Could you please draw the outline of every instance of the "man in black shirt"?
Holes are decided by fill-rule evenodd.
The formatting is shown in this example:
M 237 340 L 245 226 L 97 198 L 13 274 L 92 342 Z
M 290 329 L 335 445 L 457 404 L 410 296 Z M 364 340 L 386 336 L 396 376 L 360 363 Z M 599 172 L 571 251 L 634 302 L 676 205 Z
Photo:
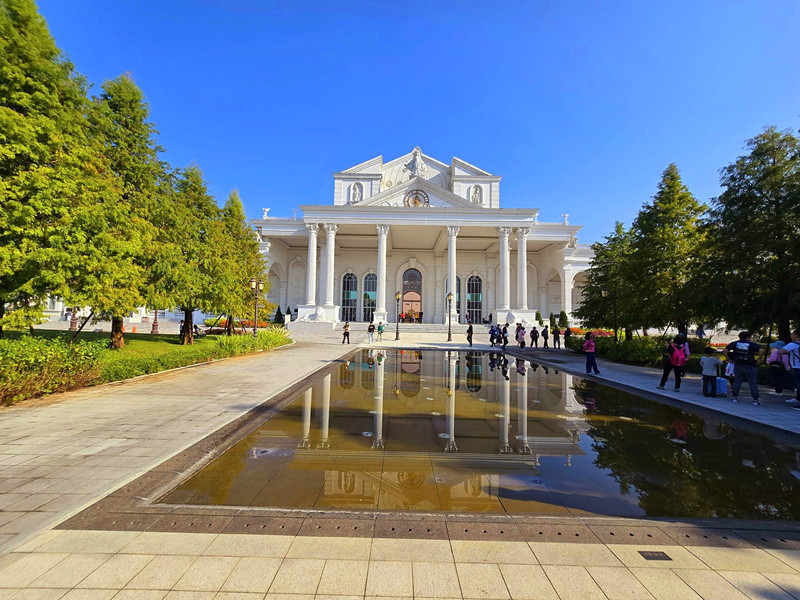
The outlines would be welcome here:
M 739 340 L 732 342 L 726 346 L 726 356 L 734 362 L 734 382 L 732 388 L 732 402 L 738 402 L 738 394 L 744 381 L 748 382 L 754 406 L 760 405 L 757 379 L 758 371 L 756 354 L 763 355 L 765 350 L 758 344 L 750 341 L 750 333 L 742 330 L 739 334 Z

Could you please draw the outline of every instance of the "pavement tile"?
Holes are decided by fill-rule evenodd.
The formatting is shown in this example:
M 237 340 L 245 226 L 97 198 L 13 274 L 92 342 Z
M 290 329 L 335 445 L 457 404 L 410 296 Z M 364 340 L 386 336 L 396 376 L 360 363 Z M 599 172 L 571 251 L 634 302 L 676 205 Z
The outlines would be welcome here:
M 318 559 L 294 558 L 285 558 L 275 576 L 269 589 L 269 593 L 287 593 L 310 594 L 316 593 L 320 578 L 326 561 Z
M 31 582 L 68 557 L 67 553 L 31 554 L 15 554 L 6 556 L 0 572 L 0 587 L 11 588 L 28 586 Z
M 466 563 L 457 563 L 456 567 L 463 598 L 504 600 L 510 598 L 505 582 L 498 565 L 494 564 Z
M 800 551 L 794 550 L 779 550 L 767 549 L 766 552 L 790 566 L 800 572 Z M 767 569 L 763 569 L 763 571 L 770 571 Z
M 513 600 L 558 600 L 558 596 L 541 566 L 535 565 L 500 565 L 501 572 L 508 590 Z
M 764 575 L 771 581 L 780 587 L 780 588 L 789 593 L 795 598 L 800 599 L 800 575 L 786 574 L 778 574 L 768 573 Z
M 696 569 L 709 569 L 707 565 L 687 549 L 677 546 L 643 546 L 639 547 L 627 545 L 610 545 L 606 547 L 627 567 L 632 568 L 637 567 L 655 569 L 689 568 Z M 661 551 L 666 553 L 671 560 L 646 560 L 639 552 L 640 550 L 649 551 Z
M 626 567 L 587 567 L 588 572 L 604 593 L 611 600 L 653 600 L 653 596 L 631 572 Z
M 39 548 L 46 543 L 54 539 L 65 532 L 63 530 L 51 529 L 36 536 L 32 539 L 18 547 L 15 551 L 18 552 L 31 552 Z
M 209 591 L 218 591 L 231 573 L 240 557 L 219 557 L 201 556 L 192 565 L 175 585 L 173 589 L 180 590 Z
M 44 528 L 52 525 L 58 513 L 54 512 L 28 512 L 21 515 L 5 524 L 0 527 L 0 534 L 28 534 L 39 531 Z
M 117 554 L 113 556 L 79 583 L 76 587 L 83 588 L 108 589 L 121 589 L 149 563 L 155 557 L 151 555 L 128 555 Z
M 700 596 L 705 600 L 747 600 L 747 597 L 718 573 L 708 570 L 700 570 L 676 569 L 674 572 L 696 592 Z
M 610 549 L 600 544 L 580 545 L 568 543 L 540 543 L 530 542 L 529 545 L 533 553 L 540 564 L 558 565 L 607 566 L 622 566 L 622 564 Z
M 67 589 L 58 589 L 50 588 L 46 589 L 38 588 L 27 588 L 18 591 L 15 595 L 7 597 L 16 600 L 58 600 L 71 590 Z M 0 598 L 7 598 L 4 596 L 0 596 Z
M 702 600 L 692 588 L 671 570 L 666 569 L 632 568 L 630 570 L 639 581 L 647 588 L 649 592 L 659 600 Z
M 750 598 L 766 598 L 770 600 L 795 600 L 794 596 L 783 589 L 768 579 L 763 574 L 752 572 L 730 571 L 724 571 L 719 574 Z
M 120 590 L 113 598 L 113 600 L 162 600 L 168 591 L 164 590 Z
M 225 556 L 279 557 L 284 558 L 294 538 L 290 536 L 278 535 L 223 534 L 219 534 L 204 551 L 202 555 Z
M 316 593 L 326 595 L 355 595 L 359 597 L 364 597 L 369 561 L 365 560 L 327 560 L 322 573 Z
M 357 537 L 346 537 L 342 538 L 324 537 L 296 536 L 286 555 L 287 558 L 349 559 L 356 560 L 369 560 L 370 554 L 371 538 Z
M 765 550 L 746 548 L 728 548 L 690 547 L 690 551 L 710 567 L 717 571 L 727 570 L 784 573 L 797 573 L 797 571 Z
M 219 592 L 214 596 L 214 600 L 264 600 L 266 594 L 262 593 L 231 592 Z
M 213 600 L 216 595 L 216 592 L 202 591 L 178 591 L 174 590 L 169 592 L 164 596 L 164 600 Z
M 49 541 L 38 548 L 37 552 L 98 553 L 107 553 L 112 554 L 119 551 L 140 533 L 136 532 L 100 531 L 77 530 L 67 530 L 60 535 Z
M 370 561 L 366 589 L 366 596 L 372 596 L 409 597 L 413 596 L 412 562 L 384 561 Z
M 108 560 L 113 555 L 105 554 L 73 554 L 61 561 L 31 583 L 31 587 L 48 588 L 74 588 L 78 583 Z
M 148 563 L 139 573 L 128 582 L 125 588 L 136 589 L 162 589 L 169 591 L 196 560 L 196 556 L 157 556 Z
M 266 594 L 282 562 L 280 558 L 263 558 L 245 557 L 240 559 L 223 585 L 221 591 L 238 592 L 249 592 Z
M 457 573 L 455 566 L 452 562 L 440 562 L 414 561 L 412 566 L 414 598 L 449 598 L 460 597 L 461 591 Z
M 527 542 L 480 541 L 461 540 L 451 540 L 451 546 L 454 558 L 457 563 L 493 563 L 516 564 L 537 564 L 536 558 Z
M 449 541 L 445 540 L 413 539 L 400 539 L 374 538 L 371 545 L 370 560 L 388 561 L 397 560 L 406 561 L 410 559 L 416 562 L 454 562 L 453 553 Z
M 62 595 L 61 600 L 110 600 L 116 594 L 116 590 L 102 590 L 80 589 L 73 589 L 63 596 Z
M 119 553 L 145 554 L 201 555 L 218 534 L 192 533 L 144 532 L 136 537 L 120 550 Z
M 600 588 L 584 567 L 577 566 L 545 565 L 543 568 L 550 582 L 562 600 L 595 600 L 607 598 Z

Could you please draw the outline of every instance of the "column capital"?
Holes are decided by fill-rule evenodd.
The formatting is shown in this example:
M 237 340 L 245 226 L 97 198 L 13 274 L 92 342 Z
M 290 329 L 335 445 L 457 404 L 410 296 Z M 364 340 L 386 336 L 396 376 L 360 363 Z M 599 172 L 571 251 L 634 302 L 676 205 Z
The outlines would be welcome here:
M 384 236 L 388 234 L 390 227 L 389 225 L 376 225 L 377 233 L 382 236 Z
M 497 229 L 500 238 L 508 238 L 512 231 L 512 227 L 498 227 Z
M 323 225 L 325 229 L 328 234 L 335 234 L 338 229 L 338 224 L 332 223 L 327 223 Z
M 528 236 L 531 230 L 531 228 L 522 227 L 520 228 L 516 228 L 516 234 L 517 240 L 527 240 L 527 236 Z
M 315 235 L 318 233 L 319 225 L 317 224 L 306 224 L 306 227 L 310 235 L 311 234 Z
M 456 237 L 458 234 L 460 230 L 460 226 L 447 226 L 448 236 L 451 237 Z

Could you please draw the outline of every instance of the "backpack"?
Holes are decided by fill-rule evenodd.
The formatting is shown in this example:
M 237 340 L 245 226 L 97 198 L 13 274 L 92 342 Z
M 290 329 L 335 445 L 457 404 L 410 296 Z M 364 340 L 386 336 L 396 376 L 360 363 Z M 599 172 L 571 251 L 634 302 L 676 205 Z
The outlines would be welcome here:
M 678 347 L 673 344 L 673 351 L 671 355 L 671 364 L 682 367 L 686 364 L 687 359 L 683 347 Z

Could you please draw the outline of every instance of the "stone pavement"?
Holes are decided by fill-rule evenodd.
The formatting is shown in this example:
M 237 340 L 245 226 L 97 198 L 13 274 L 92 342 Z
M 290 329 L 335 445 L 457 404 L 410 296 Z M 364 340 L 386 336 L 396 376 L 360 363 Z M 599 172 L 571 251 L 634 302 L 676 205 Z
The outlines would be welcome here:
M 157 374 L 123 382 L 79 390 L 0 410 L 0 555 L 45 528 L 67 517 L 191 445 L 295 383 L 304 379 L 349 350 L 333 344 L 296 343 L 266 352 Z

